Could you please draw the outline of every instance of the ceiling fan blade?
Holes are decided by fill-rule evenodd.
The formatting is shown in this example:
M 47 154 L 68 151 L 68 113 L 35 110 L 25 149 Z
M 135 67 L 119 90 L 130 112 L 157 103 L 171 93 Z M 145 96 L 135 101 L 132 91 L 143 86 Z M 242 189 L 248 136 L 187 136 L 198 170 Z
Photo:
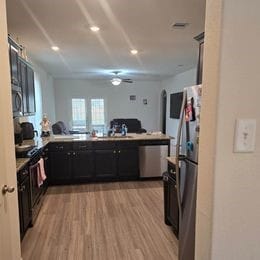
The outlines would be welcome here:
M 122 82 L 131 83 L 133 83 L 133 80 L 131 79 L 122 79 Z

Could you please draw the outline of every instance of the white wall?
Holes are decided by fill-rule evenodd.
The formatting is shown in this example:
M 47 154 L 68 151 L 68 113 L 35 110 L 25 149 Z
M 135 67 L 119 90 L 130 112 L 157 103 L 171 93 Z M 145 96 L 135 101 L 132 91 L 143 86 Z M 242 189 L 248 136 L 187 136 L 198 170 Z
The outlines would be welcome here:
M 179 92 L 183 91 L 183 87 L 191 86 L 196 84 L 196 77 L 197 69 L 195 68 L 179 74 L 175 76 L 162 81 L 161 86 L 162 84 L 162 89 L 166 90 L 167 94 L 167 111 L 166 130 L 166 134 L 167 134 L 175 138 L 176 138 L 177 134 L 177 129 L 179 120 L 170 118 L 170 94 Z M 174 147 L 175 143 L 175 139 L 173 139 L 171 143 L 171 154 L 174 154 L 175 149 Z
M 200 153 L 197 213 L 196 259 L 201 260 L 206 259 L 241 260 L 248 259 L 255 260 L 260 259 L 260 249 L 259 245 L 260 237 L 260 159 L 260 111 L 258 107 L 260 92 L 259 86 L 260 78 L 259 70 L 260 66 L 260 18 L 259 14 L 260 2 L 256 0 L 248 2 L 241 0 L 207 0 L 205 52 L 204 89 L 202 100 L 201 127 L 201 147 Z M 256 147 L 253 153 L 233 153 L 235 122 L 237 118 L 257 118 Z M 210 239 L 210 244 L 206 241 Z
M 142 127 L 149 131 L 153 130 L 158 132 L 159 126 L 159 98 L 161 90 L 160 81 L 136 81 L 132 84 L 123 84 L 119 86 L 112 86 L 111 83 L 98 80 L 75 80 L 55 79 L 54 82 L 55 97 L 56 113 L 56 121 L 61 120 L 71 127 L 72 116 L 71 105 L 71 98 L 85 98 L 87 101 L 91 98 L 96 98 L 100 97 L 105 99 L 107 110 L 106 120 L 107 124 L 114 118 L 136 118 L 140 120 L 142 124 Z M 129 95 L 136 95 L 136 101 L 129 101 Z M 148 103 L 147 105 L 143 105 L 143 99 L 147 99 Z

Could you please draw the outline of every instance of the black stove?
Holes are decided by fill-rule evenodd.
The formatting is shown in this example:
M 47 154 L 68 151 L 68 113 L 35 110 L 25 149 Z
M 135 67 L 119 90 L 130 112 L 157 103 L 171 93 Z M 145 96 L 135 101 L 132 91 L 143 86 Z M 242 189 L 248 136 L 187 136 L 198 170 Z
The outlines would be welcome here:
M 36 147 L 31 147 L 33 148 L 27 151 L 17 152 L 16 153 L 16 157 L 19 158 L 31 158 L 35 156 L 41 152 L 41 149 L 40 149 Z

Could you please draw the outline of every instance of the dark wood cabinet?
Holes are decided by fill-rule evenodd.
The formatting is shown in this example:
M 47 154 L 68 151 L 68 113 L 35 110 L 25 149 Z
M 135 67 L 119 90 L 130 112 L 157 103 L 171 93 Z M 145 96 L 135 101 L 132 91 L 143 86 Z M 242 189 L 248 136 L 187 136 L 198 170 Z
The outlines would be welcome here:
M 9 39 L 9 55 L 10 69 L 11 81 L 12 85 L 16 85 L 17 86 L 19 85 L 18 72 L 18 46 L 15 45 L 13 41 Z
M 79 182 L 84 181 L 91 180 L 94 176 L 94 154 L 93 150 L 89 148 L 86 144 L 80 142 L 76 143 L 64 142 L 57 142 L 49 145 L 48 149 L 48 153 L 49 181 L 50 184 L 59 184 Z
M 129 142 L 125 141 L 123 142 L 103 142 L 103 147 L 107 147 L 107 149 L 95 150 L 95 164 L 96 168 L 95 175 L 96 178 L 122 179 L 135 179 L 139 177 L 139 159 L 138 144 L 135 142 Z M 109 150 L 108 148 L 109 144 L 111 146 Z
M 49 154 L 49 168 L 50 172 L 49 177 L 49 182 L 52 184 L 68 183 L 70 181 L 71 177 L 71 152 L 69 151 L 50 151 Z
M 94 152 L 91 150 L 87 150 L 85 151 L 73 151 L 71 161 L 72 159 L 72 178 L 75 180 L 91 180 L 94 176 L 94 169 L 95 171 L 94 162 Z
M 95 177 L 98 178 L 110 178 L 108 179 L 116 178 L 117 174 L 117 150 L 115 149 L 106 149 L 102 150 L 95 150 Z
M 31 67 L 21 58 L 19 58 L 18 66 L 19 70 L 19 82 L 21 87 L 23 100 L 23 114 L 26 115 L 32 115 L 36 112 L 35 101 L 35 96 L 34 77 L 34 73 Z
M 31 223 L 32 219 L 31 204 L 30 187 L 30 183 L 29 172 L 27 166 L 21 170 L 17 173 L 18 185 L 18 193 L 19 213 L 20 229 L 20 233 L 21 239 L 23 238 L 27 230 Z
M 204 46 L 204 32 L 195 37 L 193 38 L 199 42 L 199 56 L 197 68 L 197 84 L 202 84 L 203 68 L 203 62 Z
M 23 113 L 26 114 L 28 113 L 27 108 L 27 77 L 26 64 L 19 59 L 18 65 L 19 69 L 19 78 L 20 86 L 22 91 L 23 105 Z
M 28 114 L 34 114 L 36 112 L 35 101 L 35 94 L 34 77 L 34 72 L 32 68 L 27 65 L 27 110 Z
M 168 219 L 171 223 L 176 235 L 178 236 L 179 217 L 179 213 L 177 195 L 176 182 L 174 179 L 170 178 L 169 177 L 168 186 L 168 205 L 169 209 L 168 214 Z
M 134 142 L 123 142 L 119 145 L 118 142 L 108 141 L 104 141 L 100 142 L 58 142 L 49 144 L 48 149 L 48 166 L 49 170 L 48 175 L 48 182 L 51 184 L 75 183 L 93 181 L 129 179 L 137 179 L 139 176 L 139 156 L 138 143 Z
M 171 225 L 176 236 L 178 239 L 179 227 L 179 212 L 177 194 L 176 178 L 175 171 L 175 165 L 169 164 L 168 165 L 168 172 L 163 174 L 164 186 L 164 206 L 165 222 L 167 225 Z
M 139 159 L 138 146 L 134 147 L 126 148 L 119 148 L 118 151 L 118 176 L 121 178 L 125 178 L 123 177 L 130 178 L 135 178 L 139 177 Z
M 35 96 L 34 76 L 34 72 L 32 68 L 30 63 L 29 63 L 21 57 L 19 56 L 19 52 L 21 48 L 15 41 L 8 37 L 9 49 L 10 71 L 12 87 L 12 98 L 13 112 L 13 116 L 34 115 L 36 111 Z

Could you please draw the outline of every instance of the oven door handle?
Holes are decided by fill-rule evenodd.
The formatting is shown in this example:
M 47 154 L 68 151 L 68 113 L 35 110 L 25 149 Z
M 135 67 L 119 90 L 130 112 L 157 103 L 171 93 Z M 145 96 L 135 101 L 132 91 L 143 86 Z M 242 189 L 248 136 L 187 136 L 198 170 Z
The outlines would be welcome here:
M 29 167 L 30 172 L 31 174 L 31 170 L 37 167 L 38 169 L 40 167 L 39 162 L 38 160 L 36 163 L 30 166 Z

